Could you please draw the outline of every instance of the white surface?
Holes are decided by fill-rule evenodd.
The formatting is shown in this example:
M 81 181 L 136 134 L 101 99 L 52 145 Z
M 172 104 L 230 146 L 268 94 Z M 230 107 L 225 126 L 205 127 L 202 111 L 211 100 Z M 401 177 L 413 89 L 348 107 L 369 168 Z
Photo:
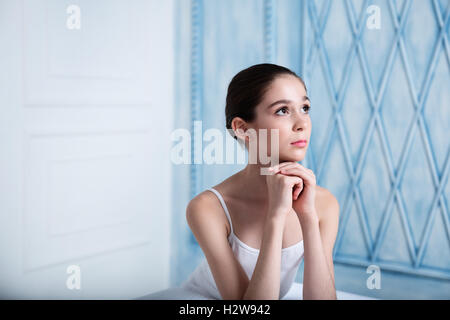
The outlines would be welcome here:
M 135 300 L 209 300 L 212 298 L 199 295 L 199 294 L 189 290 L 182 288 L 170 288 L 165 290 L 160 291 L 147 295 L 138 298 Z M 286 295 L 282 300 L 302 300 L 303 288 L 301 283 L 295 282 L 290 289 Z M 337 291 L 336 294 L 338 300 L 377 300 L 374 298 L 341 291 Z
M 24 1 L 6 0 L 0 3 L 0 184 L 0 298 L 60 299 L 81 298 L 131 298 L 148 291 L 166 288 L 169 284 L 171 193 L 170 137 L 173 115 L 173 34 L 174 18 L 173 1 L 137 0 L 131 5 L 123 0 L 77 1 L 81 11 L 81 30 L 69 30 L 66 26 L 68 2 L 62 1 Z M 69 265 L 80 266 L 81 290 L 69 290 L 65 284 L 69 276 L 66 272 Z

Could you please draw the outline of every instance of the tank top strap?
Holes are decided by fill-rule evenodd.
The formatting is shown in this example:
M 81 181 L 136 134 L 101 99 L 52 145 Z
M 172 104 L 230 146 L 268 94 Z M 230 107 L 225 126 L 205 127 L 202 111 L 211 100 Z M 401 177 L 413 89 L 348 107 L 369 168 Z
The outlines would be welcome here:
M 228 209 L 222 196 L 218 191 L 213 188 L 211 188 L 207 189 L 215 193 L 217 197 L 218 197 L 221 204 L 225 212 L 230 225 L 230 230 L 231 228 L 230 234 L 233 233 L 233 228 L 230 215 Z

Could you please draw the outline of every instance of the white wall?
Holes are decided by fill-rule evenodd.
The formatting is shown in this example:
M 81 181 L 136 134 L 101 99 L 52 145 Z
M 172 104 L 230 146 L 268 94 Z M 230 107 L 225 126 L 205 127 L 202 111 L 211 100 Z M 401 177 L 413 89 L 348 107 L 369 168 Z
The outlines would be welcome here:
M 169 286 L 169 274 L 171 207 L 171 171 L 169 152 L 173 112 L 173 1 L 126 1 L 122 0 L 82 1 L 23 1 L 8 0 L 0 2 L 0 298 L 61 299 L 125 299 L 138 297 Z M 66 283 L 69 276 L 66 272 L 69 265 L 79 265 L 81 273 L 81 289 L 68 290 Z M 71 14 L 66 11 L 71 3 L 80 7 L 81 29 L 69 29 L 65 23 Z

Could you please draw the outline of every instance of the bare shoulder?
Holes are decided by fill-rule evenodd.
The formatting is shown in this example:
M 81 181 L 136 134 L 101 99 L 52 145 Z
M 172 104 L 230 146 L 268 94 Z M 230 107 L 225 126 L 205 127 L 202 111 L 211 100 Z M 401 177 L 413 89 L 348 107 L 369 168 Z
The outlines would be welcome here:
M 327 189 L 323 187 L 316 185 L 316 207 L 319 218 L 319 220 L 326 218 L 336 218 L 339 214 L 339 204 L 335 196 Z
M 192 232 L 195 237 L 205 256 L 218 290 L 221 296 L 225 300 L 231 299 L 233 300 L 242 299 L 247 288 L 249 281 L 247 275 L 237 259 L 227 238 L 227 230 L 226 225 L 227 219 L 218 197 L 210 190 L 205 190 L 192 199 L 187 206 L 186 214 L 187 220 Z
M 208 225 L 221 228 L 222 226 L 224 229 L 224 231 L 228 233 L 228 224 L 227 219 L 224 212 L 219 200 L 215 194 L 211 191 L 205 190 L 190 200 L 187 206 L 186 211 L 186 218 L 188 223 L 191 228 L 198 224 Z

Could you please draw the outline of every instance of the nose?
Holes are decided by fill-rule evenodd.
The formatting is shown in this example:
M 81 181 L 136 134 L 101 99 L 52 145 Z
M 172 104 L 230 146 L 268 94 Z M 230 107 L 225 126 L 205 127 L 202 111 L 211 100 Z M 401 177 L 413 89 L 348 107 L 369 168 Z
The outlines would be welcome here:
M 308 120 L 306 116 L 298 115 L 298 113 L 295 119 L 294 126 L 294 131 L 302 131 L 306 129 L 307 129 L 308 124 Z

